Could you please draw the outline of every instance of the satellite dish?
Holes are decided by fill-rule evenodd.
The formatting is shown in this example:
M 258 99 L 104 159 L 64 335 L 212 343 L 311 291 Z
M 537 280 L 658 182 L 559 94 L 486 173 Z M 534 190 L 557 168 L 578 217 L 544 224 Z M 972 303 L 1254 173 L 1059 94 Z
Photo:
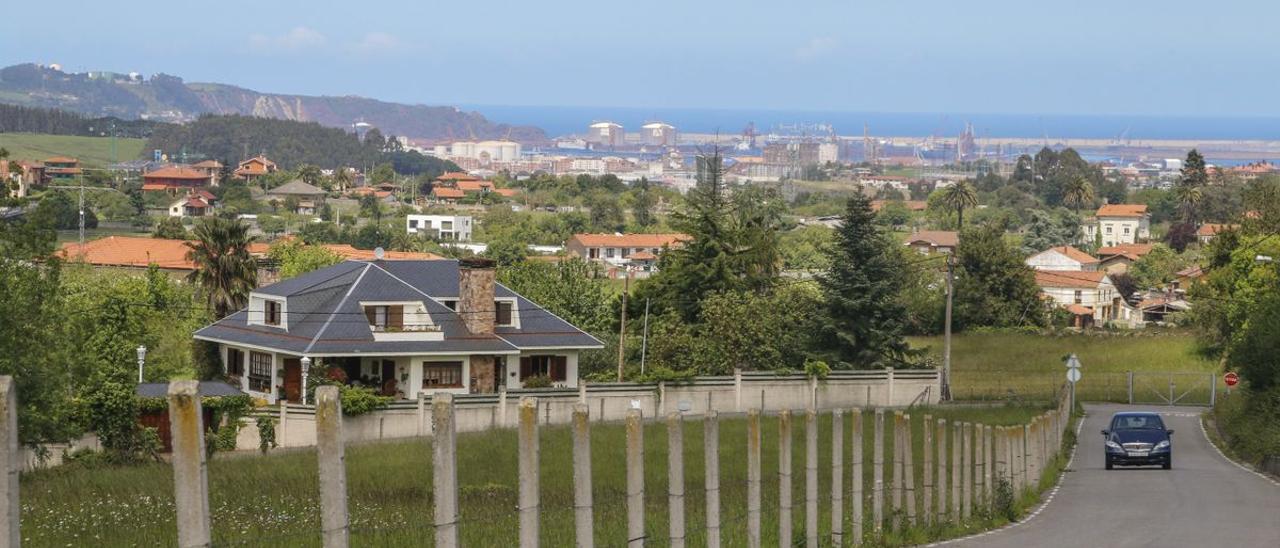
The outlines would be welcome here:
M 374 254 L 375 260 L 383 260 L 385 255 L 385 250 L 381 247 L 375 247 Z

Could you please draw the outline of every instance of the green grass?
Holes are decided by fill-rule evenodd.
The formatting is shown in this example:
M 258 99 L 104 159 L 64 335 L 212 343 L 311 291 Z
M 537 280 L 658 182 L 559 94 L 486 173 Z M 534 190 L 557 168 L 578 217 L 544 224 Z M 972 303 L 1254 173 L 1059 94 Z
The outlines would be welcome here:
M 151 233 L 149 230 L 135 230 L 131 228 L 101 228 L 86 229 L 85 234 L 86 241 L 91 241 L 110 236 L 150 237 Z M 68 242 L 77 242 L 79 238 L 79 234 L 78 230 L 59 230 L 57 233 L 57 242 L 60 244 Z
M 26 474 L 22 477 L 22 523 L 26 546 L 102 545 L 107 546 L 162 546 L 175 544 L 172 474 L 168 464 L 99 468 L 67 467 Z M 209 467 L 215 543 L 262 546 L 319 546 L 318 471 L 314 451 L 293 451 L 264 456 L 241 456 L 212 460 Z M 431 449 L 429 440 L 417 440 L 348 447 L 346 458 L 353 545 L 362 546 L 426 545 L 432 543 Z M 466 546 L 515 546 L 518 532 L 516 438 L 511 430 L 459 435 L 459 479 L 462 508 L 461 537 Z M 626 544 L 624 430 L 615 423 L 591 429 L 596 539 L 599 545 Z M 541 436 L 541 541 L 548 546 L 571 545 L 574 537 L 570 431 L 563 427 L 544 427 Z M 746 543 L 746 420 L 725 418 L 720 423 L 720 442 L 723 538 L 727 547 Z M 655 544 L 662 544 L 667 531 L 666 425 L 654 423 L 645 427 L 646 531 Z M 691 546 L 704 543 L 704 486 L 701 420 L 685 421 L 685 472 L 687 525 Z M 986 408 L 915 409 L 912 414 L 915 462 L 922 463 L 922 415 L 997 425 L 1023 423 L 1044 409 L 1030 406 L 1001 406 Z M 762 419 L 762 530 L 765 545 L 777 545 L 778 463 L 778 418 L 771 415 Z M 880 540 L 883 545 L 900 545 L 953 536 L 997 525 L 1004 519 L 983 514 L 965 524 L 925 527 L 890 533 Z M 793 532 L 804 535 L 804 417 L 794 417 L 793 473 Z M 830 414 L 819 418 L 820 526 L 824 538 L 830 531 Z M 873 412 L 864 416 L 864 493 L 872 492 Z M 847 495 L 851 454 L 846 447 L 844 459 Z M 871 506 L 866 504 L 866 531 L 870 531 Z M 922 486 L 922 470 L 917 467 L 915 485 Z M 887 414 L 886 431 L 892 432 L 892 414 Z M 849 424 L 846 418 L 844 443 L 849 444 Z M 890 464 L 885 471 L 886 481 L 893 476 Z M 845 533 L 852 529 L 846 516 Z
M 1163 402 L 1158 397 L 1167 395 L 1170 379 L 1175 383 L 1175 397 L 1191 390 L 1180 402 L 1207 404 L 1209 393 L 1208 375 L 1218 372 L 1217 364 L 1197 353 L 1193 336 L 1180 332 L 1145 332 L 1117 335 L 1077 334 L 1046 335 L 1011 333 L 980 333 L 953 336 L 953 392 L 958 399 L 1046 398 L 1065 382 L 1064 356 L 1075 352 L 1082 363 L 1082 379 L 1077 386 L 1077 397 L 1082 400 L 1099 401 L 1127 401 L 1127 371 L 1135 371 L 1135 401 L 1150 403 Z M 943 340 L 940 336 L 911 339 L 912 345 L 918 348 L 926 347 L 938 363 L 942 363 Z
M 117 161 L 125 161 L 138 158 L 142 153 L 146 140 L 135 138 L 115 138 L 116 153 L 113 159 L 112 152 L 112 139 L 108 137 L 90 137 L 21 133 L 0 133 L 0 147 L 9 150 L 11 160 L 27 160 L 40 161 L 53 156 L 68 156 L 78 158 L 83 165 L 103 167 Z

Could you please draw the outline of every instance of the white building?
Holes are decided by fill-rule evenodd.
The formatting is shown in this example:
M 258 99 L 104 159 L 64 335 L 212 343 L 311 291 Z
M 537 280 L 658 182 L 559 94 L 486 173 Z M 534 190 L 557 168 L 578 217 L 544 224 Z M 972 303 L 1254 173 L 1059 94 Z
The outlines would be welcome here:
M 472 216 L 466 216 L 411 214 L 406 217 L 406 229 L 409 234 L 416 234 L 422 232 L 433 234 L 442 241 L 470 241 L 472 236 Z
M 514 141 L 502 140 L 475 141 L 463 141 L 455 142 L 450 145 L 436 145 L 433 152 L 436 157 L 444 157 L 467 158 L 478 160 L 483 163 L 496 162 L 511 162 L 520 160 L 522 149 L 520 144 Z
M 1065 309 L 1074 316 L 1073 327 L 1086 327 L 1105 324 L 1110 321 L 1131 325 L 1134 320 L 1135 311 L 1123 299 L 1105 271 L 1087 271 L 1079 272 L 1042 270 L 1035 273 L 1036 282 L 1042 293 L 1057 305 Z
M 623 145 L 625 137 L 623 126 L 613 122 L 603 121 L 591 124 L 588 128 L 588 133 L 585 140 L 590 143 L 600 146 L 613 147 Z
M 1026 264 L 1034 270 L 1049 271 L 1097 271 L 1100 260 L 1071 246 L 1058 246 L 1040 252 L 1033 255 L 1026 260 Z
M 1150 217 L 1145 204 L 1107 204 L 1099 208 L 1095 218 L 1082 225 L 1085 242 L 1100 241 L 1102 247 L 1107 247 L 1137 243 L 1150 237 Z
M 643 144 L 651 146 L 676 146 L 676 127 L 663 122 L 650 122 L 642 126 L 641 139 Z
M 837 143 L 825 143 L 825 142 L 818 145 L 818 160 L 819 164 L 835 163 L 839 161 L 839 153 L 840 145 Z

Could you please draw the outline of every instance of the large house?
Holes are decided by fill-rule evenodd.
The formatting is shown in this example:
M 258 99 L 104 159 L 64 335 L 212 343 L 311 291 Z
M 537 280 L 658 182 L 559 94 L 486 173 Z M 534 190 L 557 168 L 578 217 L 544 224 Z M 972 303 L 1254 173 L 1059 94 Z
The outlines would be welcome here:
M 200 217 L 212 215 L 216 204 L 216 197 L 211 193 L 205 190 L 195 190 L 189 192 L 184 196 L 170 205 L 168 212 L 169 216 L 174 217 Z
M 412 214 L 406 216 L 406 229 L 409 234 L 416 234 L 420 232 L 431 234 L 440 240 L 468 242 L 472 236 L 472 217 L 455 215 L 434 215 Z
M 683 241 L 689 239 L 687 235 L 676 233 L 654 234 L 574 234 L 566 243 L 565 248 L 568 254 L 605 265 L 611 278 L 630 272 L 639 277 L 643 277 L 655 271 L 658 257 L 667 249 L 678 245 Z
M 309 379 L 301 360 L 308 358 L 328 376 L 376 388 L 381 394 L 415 400 L 420 393 L 494 393 L 501 387 L 520 388 L 532 377 L 545 377 L 557 386 L 577 386 L 579 351 L 602 348 L 602 342 L 498 283 L 492 261 L 481 259 L 464 260 L 348 261 L 252 291 L 248 307 L 195 332 L 195 339 L 217 343 L 226 374 L 247 393 L 270 401 L 302 402 Z
M 144 173 L 142 191 L 166 191 L 173 195 L 192 189 L 210 186 L 216 186 L 216 174 L 210 174 L 209 170 L 185 166 L 169 165 Z
M 77 158 L 68 157 L 63 157 L 62 156 L 49 158 L 43 161 L 43 183 L 62 182 L 73 180 L 84 173 Z
M 261 155 L 239 162 L 233 174 L 237 177 L 251 183 L 258 178 L 278 170 L 278 166 L 272 161 Z
M 1097 271 L 1100 260 L 1071 246 L 1056 246 L 1040 252 L 1033 255 L 1026 260 L 1026 264 L 1033 269 L 1049 271 Z
M 1200 244 L 1208 244 L 1220 233 L 1237 229 L 1238 225 L 1226 224 L 1204 223 L 1197 229 L 1196 236 Z
M 959 244 L 959 233 L 952 231 L 919 231 L 910 235 L 906 240 L 905 244 L 923 254 L 946 253 L 954 253 Z
M 1125 244 L 1133 244 L 1149 238 L 1150 217 L 1145 204 L 1105 204 L 1097 210 L 1096 217 L 1083 224 L 1082 228 L 1085 242 L 1094 242 L 1100 240 L 1102 246 L 1113 246 Z
M 1099 248 L 1097 254 L 1100 260 L 1099 269 L 1111 274 L 1126 273 L 1130 266 L 1153 249 L 1154 244 L 1136 243 L 1134 244 L 1124 244 Z
M 1103 324 L 1109 321 L 1132 322 L 1134 311 L 1127 305 L 1105 271 L 1060 271 L 1036 270 L 1035 279 L 1043 295 L 1073 315 L 1073 327 L 1086 327 Z

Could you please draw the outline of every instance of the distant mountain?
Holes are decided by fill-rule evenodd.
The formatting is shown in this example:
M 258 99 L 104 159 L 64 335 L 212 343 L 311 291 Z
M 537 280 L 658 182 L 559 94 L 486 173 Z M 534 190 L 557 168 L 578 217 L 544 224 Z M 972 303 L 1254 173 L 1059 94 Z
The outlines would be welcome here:
M 549 139 L 540 128 L 493 123 L 477 112 L 464 112 L 454 107 L 398 104 L 353 96 L 332 97 L 264 93 L 225 84 L 209 83 L 185 83 L 181 78 L 163 73 L 146 79 L 137 75 L 106 72 L 66 73 L 56 68 L 31 64 L 21 64 L 0 69 L 0 103 L 63 109 L 91 116 L 113 116 L 125 119 L 145 119 L 172 122 L 188 122 L 203 114 L 234 114 L 313 122 L 332 127 L 350 128 L 353 123 L 364 121 L 380 129 L 383 134 L 433 140 L 477 138 L 482 140 L 507 138 L 526 143 L 544 143 Z

